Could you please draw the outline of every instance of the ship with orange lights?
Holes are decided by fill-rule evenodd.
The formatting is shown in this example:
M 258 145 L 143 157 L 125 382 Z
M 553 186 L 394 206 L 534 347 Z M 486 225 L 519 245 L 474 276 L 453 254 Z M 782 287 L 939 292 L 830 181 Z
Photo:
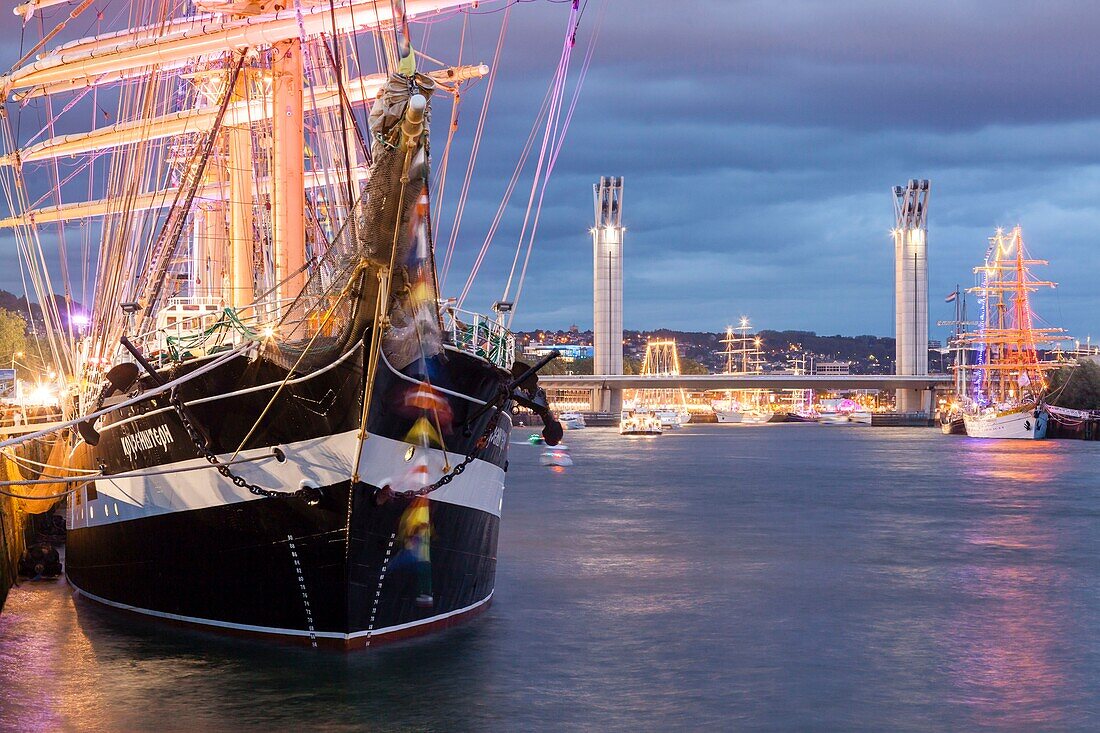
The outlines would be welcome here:
M 1054 288 L 1057 283 L 1036 279 L 1031 272 L 1031 268 L 1048 264 L 1046 260 L 1032 259 L 1026 250 L 1021 227 L 1016 225 L 1011 231 L 997 230 L 991 239 L 983 264 L 974 270 L 979 283 L 968 291 L 977 294 L 980 311 L 977 330 L 960 336 L 961 343 L 977 356 L 971 364 L 960 364 L 967 390 L 962 407 L 962 416 L 967 435 L 972 437 L 1033 440 L 1045 438 L 1049 417 L 1041 402 L 1047 385 L 1047 372 L 1058 367 L 1057 363 L 1040 360 L 1039 347 L 1066 340 L 1063 329 L 1037 325 L 1039 319 L 1031 307 L 1030 294 L 1040 288 Z

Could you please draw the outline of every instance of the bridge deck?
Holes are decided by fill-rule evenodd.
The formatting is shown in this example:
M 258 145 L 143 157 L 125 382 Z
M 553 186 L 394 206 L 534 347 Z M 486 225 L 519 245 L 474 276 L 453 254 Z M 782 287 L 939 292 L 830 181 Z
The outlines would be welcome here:
M 655 376 L 623 375 L 564 375 L 540 376 L 539 382 L 542 387 L 565 389 L 656 389 L 679 388 L 696 391 L 743 389 L 808 389 L 831 390 L 856 389 L 917 389 L 926 390 L 953 384 L 953 375 L 908 376 L 888 375 L 742 375 L 708 374 L 703 375 Z

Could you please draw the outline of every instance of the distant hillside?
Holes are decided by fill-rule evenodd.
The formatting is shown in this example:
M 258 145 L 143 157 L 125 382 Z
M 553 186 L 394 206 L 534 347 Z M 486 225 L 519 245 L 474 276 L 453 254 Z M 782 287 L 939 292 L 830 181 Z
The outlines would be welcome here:
M 28 315 L 28 303 L 27 299 L 5 290 L 0 289 L 0 308 L 18 313 L 26 319 Z M 29 302 L 29 308 L 32 321 L 36 324 L 42 324 L 42 313 L 40 305 L 35 302 Z M 66 312 L 64 305 L 64 296 L 54 295 L 54 299 L 58 303 L 63 319 Z M 75 311 L 82 311 L 82 305 L 74 301 L 71 308 Z

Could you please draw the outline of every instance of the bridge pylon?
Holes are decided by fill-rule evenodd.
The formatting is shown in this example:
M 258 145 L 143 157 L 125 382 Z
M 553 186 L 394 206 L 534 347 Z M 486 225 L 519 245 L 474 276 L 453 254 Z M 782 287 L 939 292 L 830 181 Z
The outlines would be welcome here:
M 623 177 L 602 177 L 594 187 L 594 226 L 590 231 L 593 241 L 593 273 L 594 277 L 593 306 L 593 368 L 595 374 L 623 375 L 623 242 L 625 230 L 622 223 Z M 592 406 L 595 411 L 617 413 L 621 411 L 622 395 L 620 390 L 599 389 L 594 392 Z
M 896 343 L 895 374 L 899 376 L 926 376 L 928 372 L 928 302 L 927 223 L 930 181 L 913 179 L 904 187 L 894 186 L 895 227 L 892 231 L 895 249 L 895 333 Z M 931 404 L 923 391 L 911 389 L 898 389 L 896 393 L 897 410 L 901 412 L 930 411 Z

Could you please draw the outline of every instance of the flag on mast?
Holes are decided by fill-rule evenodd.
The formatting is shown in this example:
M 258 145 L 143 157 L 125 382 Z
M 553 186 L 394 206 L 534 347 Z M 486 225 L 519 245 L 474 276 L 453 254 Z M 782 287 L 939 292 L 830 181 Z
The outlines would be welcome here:
M 957 298 L 959 292 L 955 291 L 945 298 L 945 302 L 949 303 L 955 301 Z

